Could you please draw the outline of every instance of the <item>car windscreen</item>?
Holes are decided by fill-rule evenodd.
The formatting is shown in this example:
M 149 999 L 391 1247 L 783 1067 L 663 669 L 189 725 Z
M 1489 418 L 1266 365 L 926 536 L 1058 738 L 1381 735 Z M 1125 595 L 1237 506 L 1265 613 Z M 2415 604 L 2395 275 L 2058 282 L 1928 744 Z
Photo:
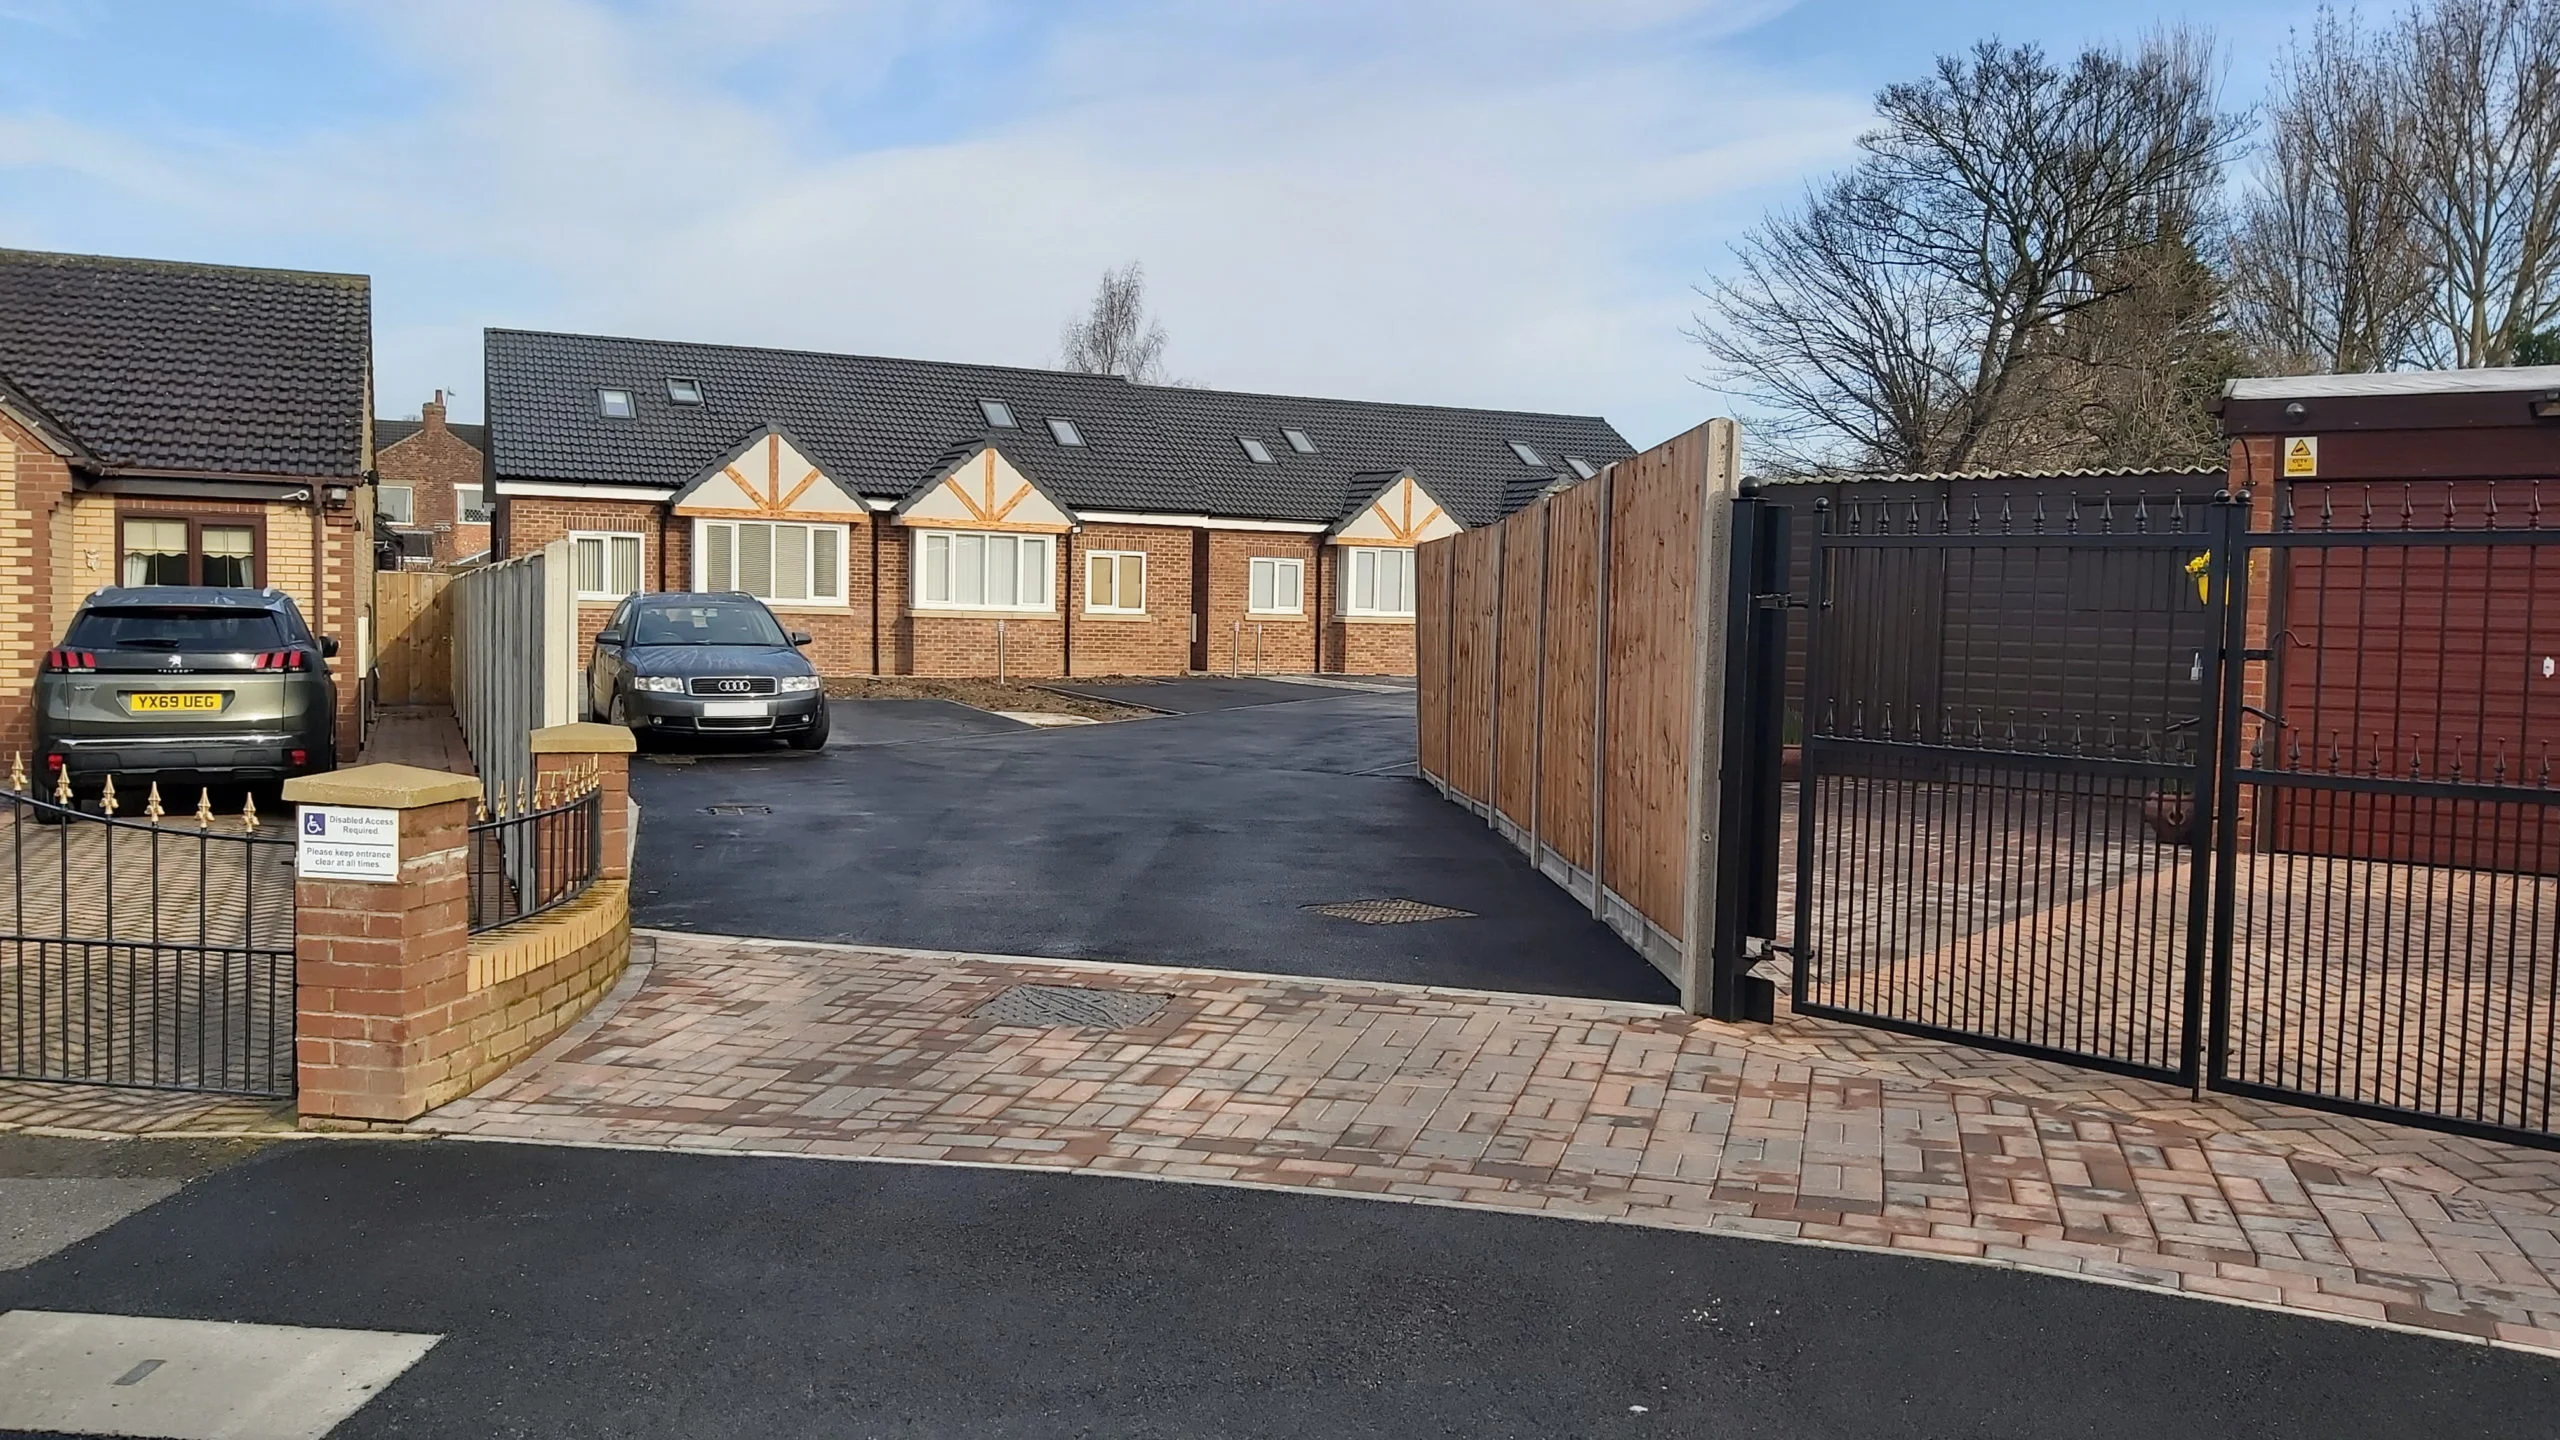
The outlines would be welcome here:
M 77 615 L 63 642 L 66 646 L 88 650 L 135 650 L 201 653 L 247 652 L 280 648 L 292 643 L 273 611 L 163 606 L 91 609 Z
M 781 646 L 787 643 L 783 632 L 769 613 L 760 606 L 723 602 L 688 605 L 647 606 L 639 610 L 632 619 L 631 646 L 679 645 Z

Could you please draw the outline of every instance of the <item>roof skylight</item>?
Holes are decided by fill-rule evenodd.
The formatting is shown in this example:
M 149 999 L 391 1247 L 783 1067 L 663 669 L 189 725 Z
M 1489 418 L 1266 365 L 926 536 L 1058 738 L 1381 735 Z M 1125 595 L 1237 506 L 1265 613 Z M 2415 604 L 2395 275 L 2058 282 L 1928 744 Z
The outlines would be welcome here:
M 978 403 L 987 424 L 997 428 L 1014 428 L 1016 423 L 1009 407 L 1005 402 L 992 399 L 980 399 Z
M 667 398 L 671 404 L 693 406 L 703 403 L 703 387 L 699 379 L 688 377 L 670 377 L 666 383 Z
M 1081 446 L 1084 442 L 1078 429 L 1071 420 L 1058 417 L 1052 417 L 1046 422 L 1055 442 L 1063 446 Z
M 605 388 L 597 391 L 599 412 L 604 418 L 630 419 L 636 415 L 636 408 L 632 392 L 626 389 Z
M 1565 463 L 1579 478 L 1587 480 L 1595 477 L 1598 472 L 1596 468 L 1583 458 L 1569 455 L 1565 457 Z
M 1539 467 L 1545 463 L 1534 449 L 1522 441 L 1513 440 L 1508 443 L 1511 450 L 1524 466 Z
M 1274 457 L 1268 448 L 1261 440 L 1251 437 L 1239 436 L 1238 440 L 1244 452 L 1254 464 L 1274 464 Z
M 1300 453 L 1316 453 L 1317 447 L 1305 430 L 1294 428 L 1284 427 L 1281 433 L 1293 451 Z

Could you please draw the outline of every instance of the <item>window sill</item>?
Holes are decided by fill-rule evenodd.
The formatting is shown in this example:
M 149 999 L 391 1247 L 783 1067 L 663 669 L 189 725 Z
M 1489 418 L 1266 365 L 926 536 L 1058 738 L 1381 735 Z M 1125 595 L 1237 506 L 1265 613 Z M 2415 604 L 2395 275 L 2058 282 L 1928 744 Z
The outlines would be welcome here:
M 1081 613 L 1083 618 L 1098 621 L 1144 621 L 1151 618 L 1147 612 L 1115 609 L 1109 610 L 1086 609 Z
M 1262 620 L 1266 619 L 1275 620 L 1283 619 L 1294 620 L 1303 620 L 1307 615 L 1303 610 L 1279 611 L 1248 610 L 1244 612 L 1247 619 Z
M 1410 626 L 1415 623 L 1415 617 L 1409 614 L 1398 615 L 1343 614 L 1335 617 L 1346 624 L 1369 624 Z
M 976 619 L 1056 619 L 1059 613 L 1054 607 L 1042 609 L 963 608 L 958 607 L 914 606 L 908 612 L 911 616 L 935 618 Z
M 806 611 L 820 613 L 838 613 L 850 609 L 849 603 L 838 600 L 812 599 L 792 600 L 773 600 L 756 597 L 769 609 L 778 613 Z

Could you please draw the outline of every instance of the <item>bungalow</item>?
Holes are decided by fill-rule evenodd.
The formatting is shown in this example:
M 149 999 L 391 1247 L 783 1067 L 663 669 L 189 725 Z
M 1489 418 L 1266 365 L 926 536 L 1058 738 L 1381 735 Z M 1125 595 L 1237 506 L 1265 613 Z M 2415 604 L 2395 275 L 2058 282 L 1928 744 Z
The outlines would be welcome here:
M 1054 371 L 498 329 L 486 339 L 487 440 L 495 556 L 507 557 L 571 539 L 585 640 L 624 595 L 641 590 L 747 590 L 814 636 L 811 656 L 828 675 L 1152 675 L 1235 668 L 1285 672 L 1412 673 L 1414 545 L 1502 517 L 1551 487 L 1633 454 L 1625 439 L 1599 418 L 1233 393 Z
M 366 277 L 0 249 L 0 750 L 23 750 L 31 738 L 29 699 L 38 662 L 88 593 L 105 585 L 187 584 L 273 586 L 291 594 L 315 632 L 339 641 L 339 751 L 353 755 L 359 743 L 372 595 L 369 281 Z

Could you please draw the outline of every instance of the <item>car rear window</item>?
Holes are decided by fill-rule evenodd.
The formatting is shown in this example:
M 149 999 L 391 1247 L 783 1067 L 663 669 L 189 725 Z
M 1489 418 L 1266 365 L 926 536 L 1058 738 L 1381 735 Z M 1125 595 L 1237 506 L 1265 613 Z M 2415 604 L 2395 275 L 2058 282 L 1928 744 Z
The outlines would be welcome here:
M 631 644 L 638 646 L 661 645 L 724 645 L 781 646 L 787 642 L 777 622 L 761 607 L 730 602 L 692 605 L 651 606 L 640 609 L 634 618 Z
M 274 612 L 176 607 L 140 607 L 86 610 L 75 619 L 63 644 L 87 650 L 146 650 L 194 653 L 254 651 L 279 648 L 291 643 Z

